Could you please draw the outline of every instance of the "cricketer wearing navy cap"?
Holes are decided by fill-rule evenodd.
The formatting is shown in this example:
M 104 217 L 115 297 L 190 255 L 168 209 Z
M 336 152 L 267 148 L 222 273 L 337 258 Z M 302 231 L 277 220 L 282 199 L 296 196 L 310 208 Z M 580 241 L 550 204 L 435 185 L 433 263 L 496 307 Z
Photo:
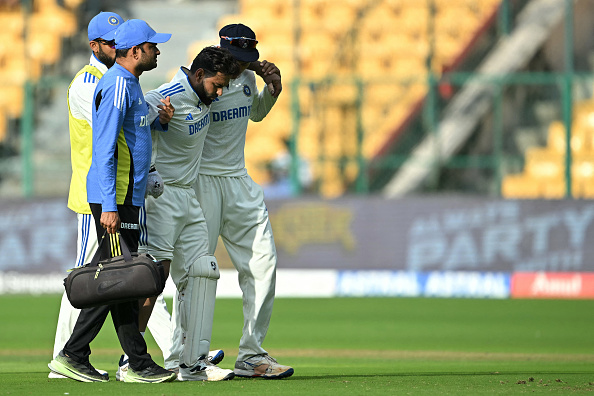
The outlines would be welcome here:
M 211 122 L 204 143 L 198 177 L 193 186 L 207 223 L 209 254 L 214 254 L 220 236 L 238 273 L 238 280 L 242 291 L 244 323 L 233 374 L 240 377 L 285 378 L 294 374 L 294 368 L 280 364 L 262 347 L 270 323 L 275 294 L 277 258 L 275 245 L 262 188 L 256 184 L 248 174 L 245 164 L 244 151 L 249 120 L 256 122 L 262 121 L 272 108 L 282 88 L 280 70 L 273 64 L 265 60 L 257 61 L 260 55 L 256 47 L 258 43 L 254 31 L 243 24 L 229 24 L 219 30 L 221 48 L 228 49 L 240 65 L 240 73 L 223 89 L 223 94 L 210 104 Z M 264 78 L 267 87 L 259 92 L 254 71 Z M 182 342 L 176 338 L 174 345 Z
M 136 19 L 130 19 L 117 28 L 115 32 L 116 49 L 127 49 L 146 42 L 153 43 L 162 43 L 166 42 L 171 38 L 171 34 L 163 33 L 156 33 L 144 20 Z
M 242 24 L 231 24 L 223 27 L 219 32 L 220 42 L 220 46 L 229 50 L 236 59 L 241 62 L 253 62 L 259 60 L 259 52 L 256 48 L 257 42 L 255 32 L 247 26 Z

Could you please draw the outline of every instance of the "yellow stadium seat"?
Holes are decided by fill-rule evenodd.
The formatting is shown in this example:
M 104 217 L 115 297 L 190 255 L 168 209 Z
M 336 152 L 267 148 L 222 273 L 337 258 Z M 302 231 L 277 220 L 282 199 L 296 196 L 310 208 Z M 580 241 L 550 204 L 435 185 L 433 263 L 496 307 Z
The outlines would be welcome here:
M 303 32 L 300 36 L 298 44 L 299 47 L 311 48 L 320 52 L 316 54 L 320 57 L 323 53 L 326 56 L 332 56 L 337 48 L 337 44 L 335 40 L 328 34 L 323 30 L 316 30 L 314 31 Z
M 393 65 L 393 60 L 389 59 L 385 63 L 383 57 L 370 55 L 371 56 L 363 57 L 359 58 L 357 62 L 356 73 L 364 79 L 369 80 L 375 80 L 380 78 L 385 79 L 386 73 L 392 69 Z
M 319 99 L 325 101 L 332 102 L 336 104 L 349 104 L 354 105 L 359 98 L 359 90 L 357 85 L 353 82 L 338 82 L 329 85 L 326 89 L 323 89 Z
M 257 48 L 260 54 L 260 59 L 266 59 L 272 62 L 276 63 L 281 61 L 288 62 L 292 62 L 295 55 L 295 49 L 293 46 L 289 46 L 285 43 L 280 43 L 273 41 L 269 42 L 258 42 Z M 282 70 L 281 69 L 281 74 L 285 75 Z
M 412 7 L 406 7 L 403 11 L 402 16 L 399 22 L 405 33 L 416 39 L 427 39 L 429 15 L 429 10 L 424 6 L 414 6 Z
M 321 180 L 320 192 L 324 198 L 335 198 L 339 196 L 344 193 L 344 187 L 338 166 L 334 163 L 330 161 L 326 161 L 323 165 L 322 169 Z
M 566 149 L 566 132 L 564 124 L 560 121 L 552 121 L 548 128 L 547 145 L 552 150 L 561 153 L 565 153 Z M 592 134 L 590 133 L 578 123 L 574 122 L 572 125 L 571 149 L 574 153 L 586 151 L 592 148 Z
M 286 149 L 284 143 L 280 140 L 261 133 L 262 127 L 256 123 L 249 124 L 246 140 L 246 157 L 250 157 L 252 156 L 260 161 L 270 161 L 275 158 L 278 153 Z
M 556 178 L 545 182 L 541 182 L 542 193 L 541 197 L 545 199 L 562 199 L 567 196 L 566 192 L 567 188 L 565 178 Z M 572 181 L 571 192 L 571 196 L 575 198 L 583 197 L 584 193 L 582 192 L 583 188 L 581 181 Z
M 252 157 L 246 155 L 246 168 L 249 172 L 250 176 L 254 181 L 260 185 L 266 184 L 270 181 L 270 177 L 266 168 L 266 163 L 255 160 L 256 156 L 250 156 Z
M 501 193 L 504 198 L 513 199 L 533 199 L 541 197 L 541 189 L 538 181 L 523 174 L 517 175 L 506 175 L 502 181 Z
M 335 64 L 334 58 L 336 51 L 335 42 L 330 36 L 322 32 L 310 32 L 301 36 L 297 49 L 297 53 L 299 58 L 301 68 L 300 71 L 303 77 L 308 78 L 317 79 L 325 77 L 334 73 L 333 65 Z
M 36 12 L 42 12 L 45 10 L 58 7 L 57 0 L 33 0 L 32 2 L 33 6 L 33 10 Z
M 450 66 L 455 60 L 464 48 L 464 42 L 459 39 L 444 35 L 436 37 L 436 44 L 435 42 L 433 57 L 434 55 L 434 61 L 438 67 L 435 71 L 441 72 L 443 66 Z
M 257 40 L 259 41 L 258 46 L 265 43 L 272 43 L 279 42 L 289 46 L 293 45 L 294 23 L 280 20 L 267 20 L 267 19 L 255 16 L 247 16 L 239 14 L 228 14 L 219 18 L 217 22 L 217 33 L 224 25 L 241 23 L 248 26 L 255 32 Z
M 300 119 L 300 132 L 297 136 L 297 149 L 302 157 L 312 160 L 316 160 L 321 152 L 321 148 L 320 139 L 322 126 L 317 118 L 309 117 Z
M 425 64 L 425 60 L 420 57 L 401 57 L 394 59 L 390 62 L 385 62 L 389 59 L 384 57 L 384 64 L 385 70 L 388 75 L 402 80 L 402 81 L 409 80 L 420 81 L 424 82 L 427 74 L 427 69 Z
M 53 34 L 48 34 L 42 30 L 38 29 L 30 32 L 28 38 L 26 45 L 27 55 L 30 59 L 36 60 L 44 64 L 53 64 L 59 60 L 61 56 L 62 44 L 61 37 Z M 48 47 L 53 50 L 48 51 Z
M 4 11 L 0 12 L 0 24 L 5 30 L 6 33 L 10 33 L 15 36 L 22 38 L 25 25 L 25 13 L 21 10 L 15 10 L 11 11 Z
M 7 57 L 2 69 L 0 81 L 6 81 L 10 84 L 22 84 L 29 78 L 36 81 L 41 75 L 41 64 L 38 58 L 26 58 L 25 53 L 24 42 L 22 47 L 17 51 L 15 50 L 11 56 Z
M 358 163 L 356 158 L 354 156 L 353 159 L 347 161 L 343 171 L 344 177 L 345 180 L 349 183 L 351 183 L 355 181 L 358 175 L 360 170 L 359 163 Z
M 63 0 L 64 6 L 69 9 L 71 10 L 75 10 L 86 0 Z
M 529 147 L 525 153 L 525 172 L 528 176 L 540 179 L 558 179 L 563 177 L 565 168 L 564 163 L 564 154 L 541 147 Z
M 588 100 L 589 101 L 578 102 L 574 104 L 572 130 L 573 128 L 572 135 L 577 133 L 583 140 L 583 150 L 594 150 L 594 101 Z
M 594 152 L 581 152 L 583 153 L 578 153 L 572 157 L 572 177 L 576 180 L 586 181 L 590 183 L 594 183 Z
M 0 88 L 5 86 L 18 85 L 22 85 L 26 82 L 28 75 L 27 70 L 25 67 L 25 62 L 23 61 L 19 63 L 23 67 L 19 68 L 15 67 L 4 67 L 0 68 Z
M 6 139 L 7 135 L 7 119 L 6 114 L 4 110 L 0 110 L 0 142 L 2 142 Z
M 34 13 L 30 15 L 28 25 L 29 29 L 29 33 L 42 31 L 47 35 L 58 35 L 63 37 L 72 35 L 78 30 L 76 16 L 71 12 L 61 8 L 51 7 L 39 12 Z
M 363 97 L 365 106 L 374 107 L 396 103 L 400 101 L 406 90 L 405 85 L 391 81 L 387 81 L 385 82 L 371 82 L 366 84 Z
M 12 59 L 16 57 L 20 57 L 24 58 L 24 42 L 21 36 L 16 36 L 11 32 L 2 32 L 0 35 L 0 67 L 6 68 L 10 68 L 10 64 Z
M 376 129 L 376 127 L 379 123 L 379 122 L 383 117 L 385 113 L 385 105 L 381 104 L 376 104 L 371 102 L 365 104 L 362 109 L 361 113 L 363 122 L 367 135 L 371 135 Z
M 280 70 L 284 82 L 289 82 L 296 73 L 297 66 L 296 61 L 296 51 L 294 45 L 288 45 L 283 42 L 270 41 L 268 42 L 259 42 L 257 47 L 260 55 L 260 60 L 266 60 L 275 64 Z
M 450 38 L 458 40 L 462 44 L 466 44 L 470 39 L 480 24 L 484 22 L 479 19 L 469 8 L 463 7 L 454 7 L 446 7 L 436 14 L 435 25 L 435 32 L 438 37 L 446 36 Z
M 280 21 L 291 23 L 295 18 L 294 5 L 290 2 L 274 0 L 260 0 L 256 1 L 252 0 L 240 0 L 240 6 L 241 14 L 245 16 L 252 17 L 262 18 L 269 21 L 279 22 Z
M 384 9 L 381 5 L 367 11 L 363 16 L 363 18 L 360 23 L 360 29 L 357 33 L 361 36 L 367 36 L 371 39 L 377 39 L 386 35 L 399 34 L 403 34 L 403 30 L 398 22 L 398 18 L 391 13 L 389 9 Z
M 292 128 L 293 123 L 290 112 L 284 111 L 279 107 L 278 109 L 274 109 L 267 115 L 265 119 L 258 123 L 251 123 L 250 127 L 256 126 L 261 130 L 266 131 L 266 134 L 280 141 L 291 138 Z
M 502 0 L 483 0 L 479 1 L 473 0 L 466 0 L 466 3 L 470 10 L 474 12 L 479 18 L 487 18 L 493 15 L 497 11 L 498 7 Z
M 563 199 L 566 195 L 566 184 L 563 178 L 556 178 L 548 181 L 541 184 L 542 192 L 541 197 L 547 199 Z
M 354 25 L 357 15 L 357 9 L 351 5 L 350 5 L 345 2 L 337 6 L 332 6 L 331 10 L 326 17 L 323 27 L 336 37 L 345 35 L 349 30 L 350 27 Z
M 363 150 L 364 157 L 371 158 L 383 148 L 386 142 L 385 136 L 380 133 L 374 133 L 366 136 L 364 141 Z
M 24 86 L 21 84 L 12 84 L 10 85 L 3 85 L 0 89 L 1 94 L 0 97 L 0 106 L 3 110 L 9 117 L 16 118 L 20 117 L 22 114 L 24 106 L 24 101 L 25 97 L 24 92 Z

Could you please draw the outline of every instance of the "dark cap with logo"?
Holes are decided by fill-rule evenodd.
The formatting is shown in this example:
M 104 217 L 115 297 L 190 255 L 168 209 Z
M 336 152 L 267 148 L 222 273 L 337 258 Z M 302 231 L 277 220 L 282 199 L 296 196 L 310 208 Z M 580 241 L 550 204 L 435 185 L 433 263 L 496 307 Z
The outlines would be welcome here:
M 252 62 L 258 60 L 259 56 L 259 52 L 256 48 L 257 41 L 254 31 L 245 25 L 241 24 L 230 24 L 225 26 L 219 31 L 220 41 L 220 46 L 229 50 L 236 60 L 243 62 Z

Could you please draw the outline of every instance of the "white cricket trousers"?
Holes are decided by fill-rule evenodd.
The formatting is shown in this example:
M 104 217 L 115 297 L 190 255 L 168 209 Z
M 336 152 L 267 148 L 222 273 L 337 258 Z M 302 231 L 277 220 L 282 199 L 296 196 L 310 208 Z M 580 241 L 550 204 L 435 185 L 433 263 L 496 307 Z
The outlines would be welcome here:
M 160 295 L 157 299 L 147 326 L 152 335 L 159 347 L 163 352 L 165 364 L 172 361 L 177 363 L 177 358 L 171 354 L 172 344 L 172 331 L 171 316 L 162 295 Z M 92 214 L 77 214 L 78 222 L 76 268 L 90 262 L 98 246 L 95 223 Z M 72 307 L 64 291 L 61 301 L 52 357 L 57 356 L 64 346 L 70 337 L 81 310 Z
M 242 361 L 254 355 L 268 353 L 261 347 L 269 327 L 275 294 L 277 256 L 267 209 L 265 205 L 262 188 L 253 181 L 249 175 L 237 177 L 201 175 L 198 178 L 195 189 L 206 220 L 209 238 L 209 253 L 214 255 L 219 234 L 238 273 L 239 284 L 242 291 L 244 324 L 239 347 L 238 361 Z

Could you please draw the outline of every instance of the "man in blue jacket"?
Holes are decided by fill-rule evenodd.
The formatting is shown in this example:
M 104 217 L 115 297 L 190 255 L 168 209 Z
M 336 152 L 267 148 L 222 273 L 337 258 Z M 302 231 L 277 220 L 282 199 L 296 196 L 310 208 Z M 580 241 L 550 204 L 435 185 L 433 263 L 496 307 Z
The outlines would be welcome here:
M 87 196 L 96 225 L 97 234 L 109 239 L 101 244 L 101 258 L 120 255 L 119 236 L 132 251 L 137 251 L 139 236 L 139 211 L 144 202 L 151 157 L 151 137 L 147 106 L 138 79 L 143 72 L 156 68 L 159 51 L 156 44 L 168 41 L 171 35 L 156 32 L 143 20 L 131 19 L 120 25 L 115 33 L 116 51 L 116 64 L 107 71 L 97 85 L 94 96 L 92 116 L 93 126 L 93 150 L 91 167 L 87 176 Z M 105 382 L 109 379 L 95 370 L 88 359 L 91 352 L 89 344 L 96 337 L 110 311 L 122 349 L 129 357 L 130 368 L 125 378 L 125 382 L 144 382 L 153 383 L 173 381 L 177 375 L 156 364 L 148 353 L 145 341 L 138 329 L 138 301 L 132 301 L 105 306 L 83 309 L 80 314 L 71 336 L 62 350 L 50 364 L 50 369 L 69 378 L 84 382 Z

